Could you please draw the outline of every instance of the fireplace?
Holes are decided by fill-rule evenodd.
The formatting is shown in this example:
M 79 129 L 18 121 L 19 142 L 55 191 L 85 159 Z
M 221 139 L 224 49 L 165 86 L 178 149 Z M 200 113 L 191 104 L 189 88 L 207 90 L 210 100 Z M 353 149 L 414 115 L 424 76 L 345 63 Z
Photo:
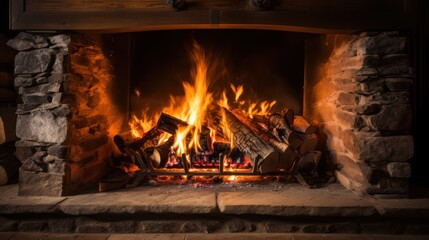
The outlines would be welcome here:
M 119 150 L 130 160 L 119 163 L 128 172 L 146 169 L 145 175 L 153 175 L 155 168 L 162 169 L 171 167 L 169 175 L 203 175 L 215 170 L 220 175 L 246 175 L 271 174 L 286 175 L 292 172 L 301 180 L 303 176 L 295 174 L 300 161 L 323 162 L 342 184 L 350 189 L 371 194 L 406 194 L 411 170 L 408 161 L 413 155 L 413 138 L 410 134 L 412 110 L 410 102 L 410 90 L 414 80 L 410 57 L 406 50 L 407 36 L 401 32 L 367 32 L 345 35 L 323 35 L 286 32 L 263 32 L 252 30 L 200 30 L 193 33 L 195 38 L 205 35 L 209 43 L 224 42 L 232 36 L 237 41 L 230 48 L 242 46 L 244 52 L 235 55 L 229 50 L 230 60 L 211 55 L 212 61 L 197 40 L 184 41 L 185 36 L 190 36 L 190 31 L 128 33 L 99 35 L 95 38 L 79 34 L 37 34 L 21 33 L 8 44 L 20 51 L 15 60 L 15 84 L 21 96 L 21 102 L 18 106 L 17 135 L 21 140 L 16 143 L 18 155 L 23 164 L 20 171 L 20 193 L 24 195 L 64 195 L 75 194 L 97 183 Z M 241 65 L 233 67 L 232 63 L 251 56 L 242 53 L 250 52 L 259 42 L 278 41 L 264 46 Z M 193 108 L 204 109 L 205 118 L 199 123 L 190 123 Z M 121 38 L 130 42 L 128 53 L 116 53 Z M 188 137 L 178 141 L 179 127 L 200 128 L 199 132 L 187 129 Z M 178 45 L 185 46 L 193 59 L 187 65 L 183 52 L 177 51 Z M 245 97 L 247 88 L 251 88 L 253 99 Z M 119 78 L 130 73 L 129 83 Z M 234 153 L 228 145 L 237 145 L 238 153 Z M 216 46 L 218 55 L 222 55 L 223 46 Z M 180 78 L 191 79 L 183 82 L 184 90 L 180 85 Z M 219 78 L 216 83 L 209 83 L 209 78 Z M 230 150 L 216 152 L 215 148 L 226 148 Z M 189 144 L 194 137 L 199 144 Z M 222 117 L 226 120 L 226 128 L 222 126 Z M 239 43 L 245 40 L 249 41 L 248 46 Z M 163 44 L 171 46 L 162 52 Z M 154 133 L 154 139 L 144 139 Z M 203 104 L 192 106 L 190 102 Z M 294 141 L 293 134 L 299 136 Z M 171 57 L 170 61 L 161 59 Z M 299 92 L 303 88 L 303 97 Z M 174 168 L 184 169 L 178 172 Z M 172 135 L 163 136 L 164 132 Z
M 76 194 L 96 184 L 120 151 L 114 141 L 114 136 L 129 132 L 129 124 L 142 128 L 142 120 L 158 121 L 159 110 L 168 105 L 169 95 L 183 96 L 181 81 L 192 82 L 192 72 L 197 65 L 188 56 L 197 48 L 203 48 L 205 54 L 215 56 L 208 64 L 216 70 L 208 74 L 210 78 L 218 78 L 216 85 L 211 86 L 216 99 L 211 103 L 219 103 L 223 91 L 230 95 L 228 103 L 238 105 L 234 109 L 248 110 L 251 104 L 239 106 L 240 101 L 249 102 L 251 97 L 256 98 L 255 114 L 267 121 L 272 113 L 281 113 L 282 109 L 289 108 L 317 128 L 317 145 L 309 151 L 318 150 L 319 170 L 342 183 L 348 189 L 371 194 L 407 194 L 411 169 L 408 161 L 414 156 L 414 137 L 412 133 L 413 99 L 412 91 L 415 84 L 413 41 L 414 36 L 405 23 L 407 18 L 401 15 L 402 4 L 395 4 L 385 10 L 385 16 L 394 13 L 401 17 L 389 27 L 383 20 L 371 25 L 370 20 L 379 19 L 370 14 L 369 20 L 356 25 L 356 17 L 343 24 L 312 14 L 299 17 L 296 10 L 283 3 L 269 7 L 252 4 L 243 12 L 214 4 L 203 6 L 190 4 L 176 12 L 162 8 L 167 20 L 152 22 L 143 17 L 141 22 L 129 22 L 130 15 L 121 21 L 117 12 L 111 14 L 113 20 L 106 20 L 101 10 L 90 16 L 76 5 L 70 3 L 70 12 L 59 6 L 54 7 L 31 0 L 24 9 L 22 3 L 13 3 L 12 8 L 16 14 L 11 23 L 14 29 L 31 30 L 73 30 L 66 32 L 21 32 L 9 45 L 20 51 L 15 61 L 15 85 L 19 90 L 21 103 L 18 107 L 17 134 L 21 139 L 16 145 L 18 156 L 23 164 L 20 171 L 20 194 L 25 195 L 47 195 L 54 196 Z M 278 172 L 280 163 L 276 160 L 274 169 L 262 170 L 261 163 L 254 163 L 261 153 L 249 158 L 250 153 L 242 158 L 250 162 L 246 170 L 265 174 Z M 290 170 L 306 153 L 295 147 L 292 158 L 283 169 Z M 257 108 L 264 99 L 268 104 L 277 101 L 268 115 Z M 67 13 L 66 26 L 62 26 L 58 16 L 52 12 L 56 7 Z M 210 160 L 212 170 L 221 171 L 221 158 Z M 48 17 L 31 23 L 27 20 L 46 12 Z M 240 53 L 252 58 L 241 66 Z M 367 2 L 363 9 L 376 10 L 380 8 Z M 192 163 L 192 156 L 183 156 L 179 153 L 179 166 L 184 157 Z M 104 19 L 99 25 L 94 25 L 93 16 Z M 278 17 L 286 11 L 292 19 Z M 236 98 L 240 88 L 244 86 L 244 94 Z M 143 136 L 147 128 L 134 134 Z M 340 16 L 351 11 L 344 7 Z M 178 116 L 170 112 L 165 112 L 167 117 Z M 140 113 L 148 107 L 144 119 Z M 317 5 L 312 11 L 325 7 Z M 87 22 L 83 24 L 80 17 L 84 17 Z M 180 119 L 190 125 L 189 119 Z M 130 168 L 142 166 L 126 165 Z M 203 10 L 192 11 L 193 7 Z

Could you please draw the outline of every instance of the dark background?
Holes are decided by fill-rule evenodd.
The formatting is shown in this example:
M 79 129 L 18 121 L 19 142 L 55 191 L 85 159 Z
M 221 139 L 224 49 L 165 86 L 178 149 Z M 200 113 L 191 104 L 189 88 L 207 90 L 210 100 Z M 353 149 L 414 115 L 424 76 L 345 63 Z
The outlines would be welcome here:
M 208 76 L 211 80 L 210 91 L 219 96 L 224 89 L 231 93 L 229 84 L 244 85 L 244 93 L 241 99 L 276 101 L 275 110 L 279 111 L 286 107 L 292 109 L 298 114 L 302 114 L 304 67 L 304 40 L 314 35 L 298 33 L 256 30 L 171 30 L 169 31 L 141 32 L 131 34 L 131 110 L 138 113 L 142 109 L 152 106 L 150 110 L 161 110 L 163 106 L 167 106 L 170 94 L 179 96 L 184 95 L 181 81 L 191 81 L 191 70 L 195 67 L 190 56 L 192 49 L 193 42 L 197 42 L 203 49 L 208 60 L 209 70 Z M 133 89 L 139 89 L 142 94 L 139 99 L 134 93 Z M 231 94 L 229 99 L 233 99 Z

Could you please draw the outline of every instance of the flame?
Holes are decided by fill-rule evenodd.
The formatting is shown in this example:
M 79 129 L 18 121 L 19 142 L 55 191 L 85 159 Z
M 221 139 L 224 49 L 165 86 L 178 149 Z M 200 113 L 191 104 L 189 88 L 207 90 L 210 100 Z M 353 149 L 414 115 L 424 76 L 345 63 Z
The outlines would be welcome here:
M 132 120 L 128 123 L 130 127 L 132 136 L 136 138 L 141 138 L 144 134 L 145 133 L 151 129 L 154 125 L 155 124 L 154 119 L 149 119 L 144 112 L 143 114 L 142 112 L 142 117 L 140 118 L 133 114 L 132 116 Z
M 244 92 L 244 88 L 243 85 L 240 85 L 237 87 L 231 83 L 230 86 L 232 90 L 235 95 L 235 102 L 239 102 L 238 101 L 240 97 L 243 93 Z
M 200 142 L 200 135 L 203 130 L 203 125 L 205 121 L 206 112 L 210 104 L 217 104 L 222 107 L 220 127 L 223 135 L 231 144 L 231 148 L 233 148 L 233 134 L 228 125 L 225 111 L 222 109 L 239 109 L 252 118 L 256 114 L 268 114 L 277 101 L 257 101 L 243 100 L 245 92 L 244 85 L 238 85 L 230 84 L 229 88 L 217 95 L 210 91 L 211 80 L 209 74 L 210 63 L 203 49 L 198 43 L 194 42 L 192 50 L 190 54 L 194 67 L 191 73 L 191 79 L 182 82 L 184 96 L 169 96 L 169 105 L 156 114 L 149 115 L 148 111 L 143 111 L 140 117 L 133 115 L 129 123 L 133 137 L 141 137 L 149 130 L 154 127 L 161 113 L 165 113 L 187 122 L 189 125 L 179 127 L 176 132 L 173 148 L 178 157 L 182 154 L 190 154 L 190 149 L 196 152 L 201 149 Z M 171 136 L 167 134 L 160 137 L 159 144 L 165 141 Z M 210 138 L 216 139 L 216 131 L 210 128 Z M 141 95 L 140 91 L 136 89 L 134 94 Z M 190 156 L 187 156 L 187 161 L 191 160 Z

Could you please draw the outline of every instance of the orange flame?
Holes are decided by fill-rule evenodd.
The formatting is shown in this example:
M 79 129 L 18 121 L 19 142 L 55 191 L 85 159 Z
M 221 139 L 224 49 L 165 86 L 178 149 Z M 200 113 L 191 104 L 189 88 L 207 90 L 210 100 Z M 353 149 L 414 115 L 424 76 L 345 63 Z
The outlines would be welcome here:
M 191 57 L 194 64 L 190 80 L 182 82 L 184 93 L 184 97 L 179 97 L 170 95 L 170 104 L 161 111 L 189 123 L 189 126 L 179 127 L 176 132 L 173 147 L 178 154 L 188 154 L 191 149 L 196 151 L 200 148 L 199 143 L 200 136 L 205 120 L 206 111 L 209 105 L 215 103 L 227 109 L 238 108 L 251 117 L 256 114 L 268 114 L 277 101 L 267 102 L 269 101 L 255 102 L 241 100 L 244 94 L 244 85 L 238 85 L 230 84 L 230 89 L 233 95 L 231 102 L 228 97 L 227 91 L 223 91 L 221 95 L 215 101 L 214 97 L 214 93 L 209 91 L 209 87 L 211 83 L 208 72 L 209 68 L 209 62 L 202 48 L 198 43 L 194 42 Z M 153 127 L 156 123 L 161 112 L 148 117 L 147 112 L 143 112 L 140 118 L 134 115 L 129 123 L 133 136 L 138 137 L 142 137 L 144 133 Z M 232 143 L 233 135 L 227 124 L 225 112 L 221 111 L 222 117 L 220 125 L 225 138 Z M 169 136 L 161 137 L 160 143 L 166 140 Z M 211 137 L 215 138 L 215 131 L 211 129 Z M 137 90 L 135 92 L 137 95 L 141 93 Z

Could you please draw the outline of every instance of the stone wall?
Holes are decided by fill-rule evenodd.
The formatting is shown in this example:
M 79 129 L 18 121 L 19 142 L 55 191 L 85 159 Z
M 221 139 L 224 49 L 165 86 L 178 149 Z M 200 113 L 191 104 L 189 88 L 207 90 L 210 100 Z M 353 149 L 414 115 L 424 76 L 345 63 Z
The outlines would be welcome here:
M 366 32 L 361 34 L 349 36 L 335 35 L 330 35 L 307 42 L 306 59 L 313 56 L 313 60 L 307 60 L 306 67 L 304 115 L 309 118 L 317 120 L 324 135 L 331 158 L 338 168 L 336 174 L 339 181 L 347 188 L 372 194 L 406 194 L 408 189 L 408 179 L 411 173 L 410 165 L 407 161 L 413 156 L 413 137 L 409 134 L 412 124 L 412 108 L 410 104 L 410 91 L 414 78 L 413 71 L 410 65 L 410 58 L 406 53 L 406 37 L 402 36 L 397 32 Z
M 73 194 L 95 185 L 105 168 L 105 160 L 109 158 L 112 152 L 112 144 L 109 136 L 113 123 L 108 117 L 114 110 L 113 106 L 107 97 L 109 84 L 113 78 L 111 65 L 96 42 L 84 38 L 79 34 L 68 35 L 64 34 L 56 35 L 36 35 L 25 33 L 20 33 L 7 44 L 19 51 L 15 59 L 15 86 L 19 92 L 20 103 L 17 108 L 17 121 L 16 134 L 21 140 L 16 143 L 16 154 L 23 164 L 20 170 L 19 191 L 20 195 L 39 195 L 56 196 Z

